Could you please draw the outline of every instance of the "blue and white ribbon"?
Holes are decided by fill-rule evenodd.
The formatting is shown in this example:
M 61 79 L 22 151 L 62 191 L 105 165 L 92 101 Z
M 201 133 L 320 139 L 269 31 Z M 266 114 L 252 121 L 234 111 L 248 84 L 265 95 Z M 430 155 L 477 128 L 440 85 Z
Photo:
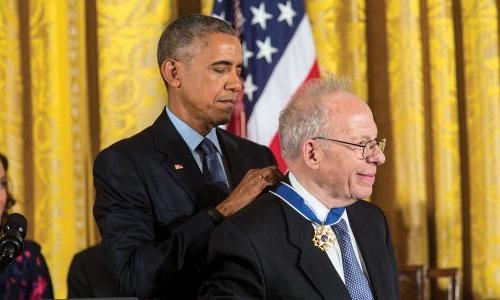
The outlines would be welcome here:
M 304 200 L 291 186 L 284 182 L 282 182 L 272 190 L 270 192 L 280 198 L 291 207 L 301 215 L 308 220 L 318 225 L 323 226 L 328 226 L 336 223 L 341 217 L 345 210 L 345 207 L 337 208 L 332 208 L 330 209 L 326 218 L 324 221 L 319 220 L 315 214 L 306 204 Z

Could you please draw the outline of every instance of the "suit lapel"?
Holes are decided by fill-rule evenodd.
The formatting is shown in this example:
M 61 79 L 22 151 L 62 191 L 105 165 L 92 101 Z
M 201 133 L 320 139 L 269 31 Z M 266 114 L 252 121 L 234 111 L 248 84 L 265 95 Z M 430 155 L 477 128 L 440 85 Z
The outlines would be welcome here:
M 238 149 L 238 145 L 237 141 L 221 129 L 217 128 L 217 133 L 229 171 L 230 183 L 231 189 L 234 189 L 237 184 L 241 181 L 249 167 L 246 162 L 248 161 L 241 153 Z
M 377 231 L 377 227 L 366 213 L 366 207 L 358 202 L 348 207 L 347 210 L 351 227 L 357 243 L 360 249 L 370 280 L 372 288 L 376 296 L 376 299 L 387 299 L 390 297 L 384 292 L 384 287 L 387 282 L 393 282 L 387 270 L 390 269 L 390 263 L 387 258 L 385 248 L 385 241 L 382 240 L 381 234 Z
M 306 277 L 311 281 L 323 298 L 328 299 L 350 299 L 348 292 L 326 253 L 314 246 L 312 241 L 313 233 L 313 228 L 310 222 L 301 216 L 285 203 L 281 199 L 280 201 L 284 211 L 288 229 L 288 237 L 290 243 L 300 251 L 299 257 L 298 266 L 303 272 Z
M 203 198 L 200 198 L 200 194 L 206 185 L 205 180 L 196 162 L 193 157 L 189 148 L 175 128 L 164 110 L 151 127 L 152 131 L 154 148 L 164 155 L 161 164 L 180 185 L 198 206 L 205 207 L 207 206 Z

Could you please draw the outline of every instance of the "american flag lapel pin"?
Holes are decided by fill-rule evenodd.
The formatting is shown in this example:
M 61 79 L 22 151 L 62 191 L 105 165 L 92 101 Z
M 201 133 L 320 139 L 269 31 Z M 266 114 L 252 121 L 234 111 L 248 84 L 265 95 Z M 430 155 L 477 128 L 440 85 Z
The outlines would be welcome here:
M 174 164 L 175 171 L 176 170 L 180 170 L 184 168 L 184 165 L 179 163 L 178 163 Z

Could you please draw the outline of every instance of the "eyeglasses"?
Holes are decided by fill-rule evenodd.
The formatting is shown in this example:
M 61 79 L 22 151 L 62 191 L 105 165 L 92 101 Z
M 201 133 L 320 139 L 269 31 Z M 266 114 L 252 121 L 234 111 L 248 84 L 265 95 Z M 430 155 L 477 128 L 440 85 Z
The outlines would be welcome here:
M 384 152 L 385 147 L 386 143 L 386 139 L 385 138 L 370 140 L 371 141 L 362 142 L 359 144 L 352 143 L 323 137 L 314 137 L 313 140 L 324 140 L 328 141 L 341 143 L 344 144 L 358 147 L 363 148 L 362 156 L 364 160 L 365 159 L 372 155 L 374 153 L 375 147 L 376 146 L 378 146 L 381 151 Z

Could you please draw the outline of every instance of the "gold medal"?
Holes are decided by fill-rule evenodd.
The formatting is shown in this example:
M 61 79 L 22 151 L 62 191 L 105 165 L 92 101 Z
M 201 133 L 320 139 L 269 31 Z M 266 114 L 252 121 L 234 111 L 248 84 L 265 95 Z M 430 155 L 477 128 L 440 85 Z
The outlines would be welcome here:
M 314 244 L 314 246 L 318 247 L 319 249 L 323 251 L 327 251 L 330 247 L 332 247 L 336 239 L 332 229 L 330 226 L 324 226 L 321 224 L 316 227 L 314 231 L 313 239 L 312 240 Z

